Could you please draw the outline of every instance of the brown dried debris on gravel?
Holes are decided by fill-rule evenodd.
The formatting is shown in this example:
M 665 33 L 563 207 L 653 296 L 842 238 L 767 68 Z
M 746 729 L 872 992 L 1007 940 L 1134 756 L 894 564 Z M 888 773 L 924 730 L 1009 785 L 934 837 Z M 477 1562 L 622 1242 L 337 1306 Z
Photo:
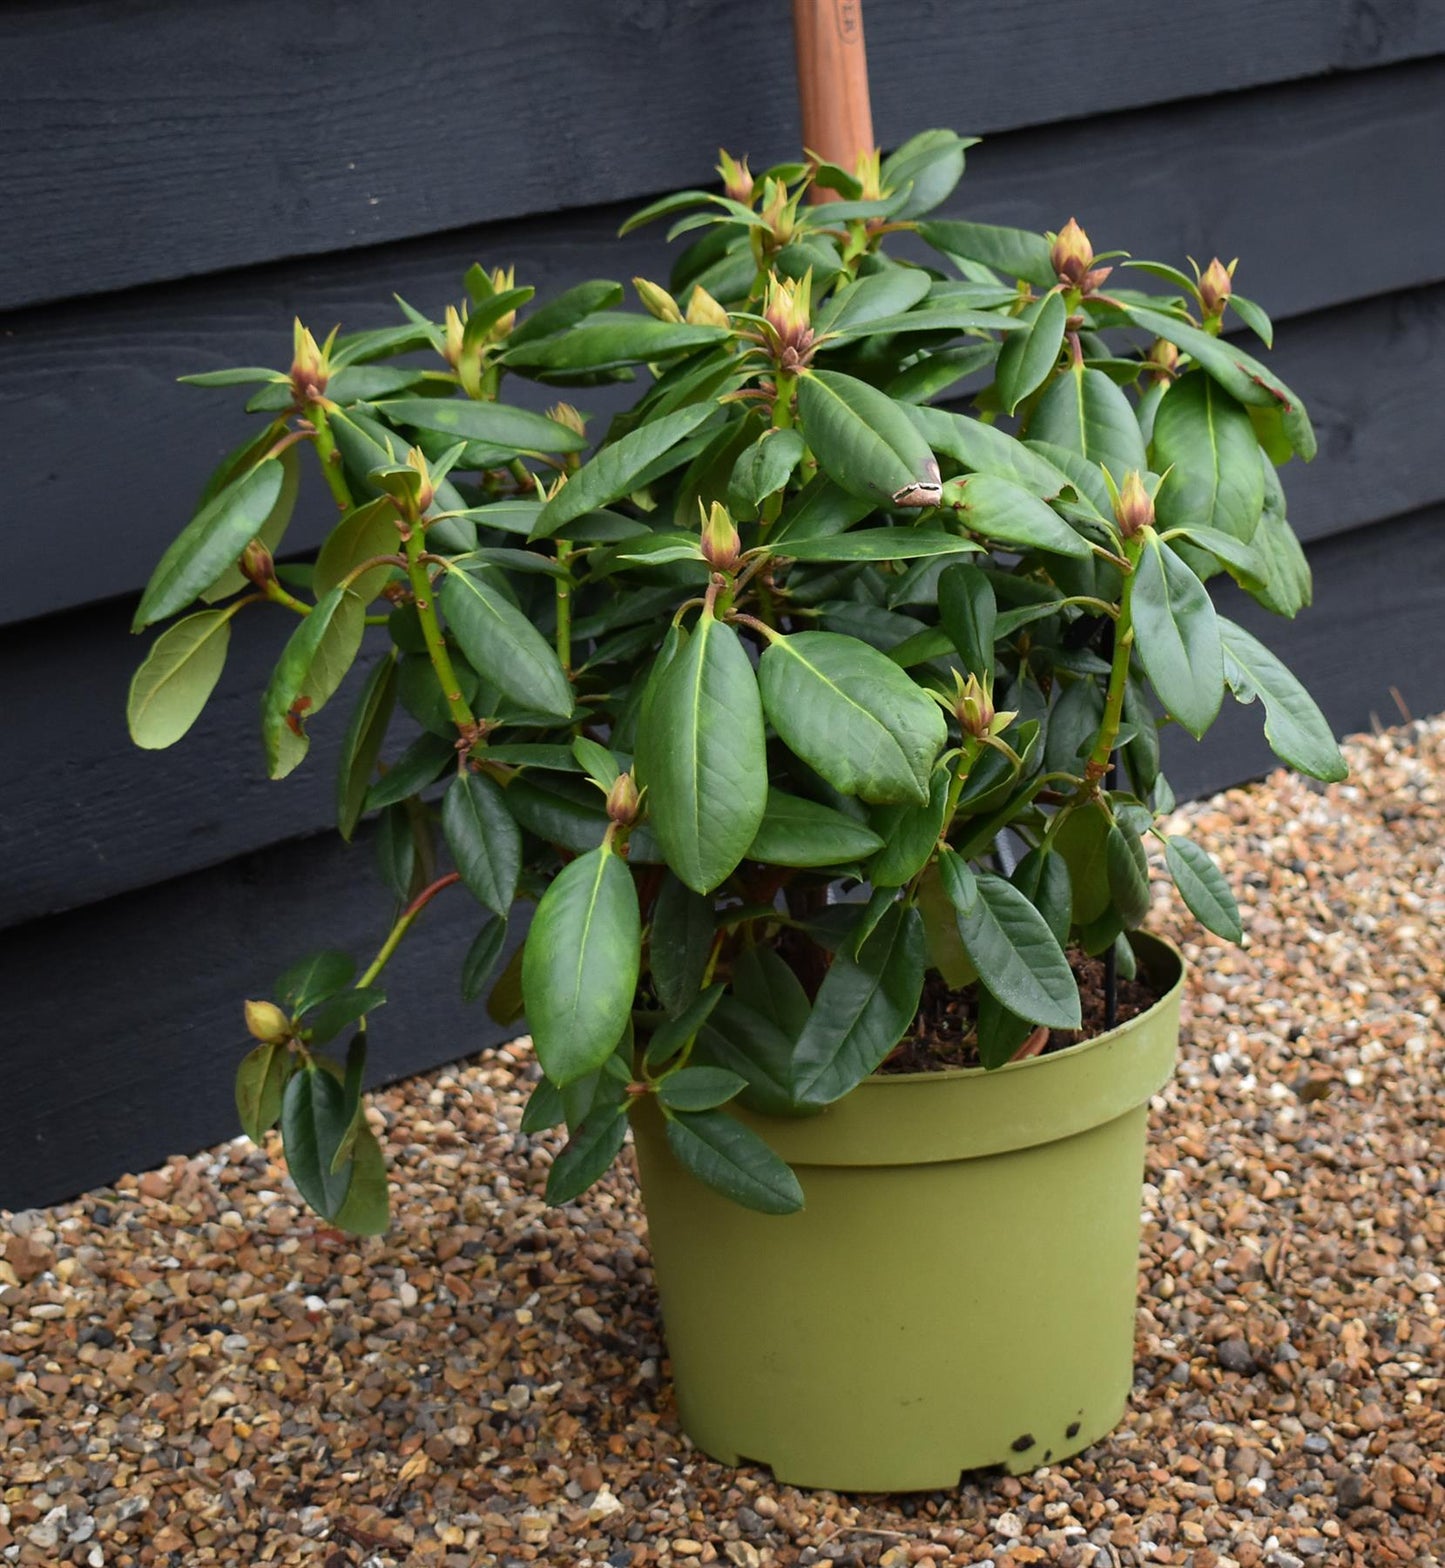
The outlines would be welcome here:
M 1281 775 L 1180 813 L 1239 889 L 1250 941 L 1240 952 L 1208 939 L 1161 893 L 1159 922 L 1184 938 L 1193 964 L 1179 1077 L 1156 1104 L 1145 1191 L 1144 1275 L 1134 1396 L 1122 1428 L 1077 1461 L 909 1500 L 803 1493 L 707 1462 L 678 1435 L 635 1187 L 622 1173 L 567 1211 L 547 1211 L 538 1196 L 555 1143 L 516 1130 L 535 1066 L 521 1044 L 386 1090 L 375 1113 L 400 1190 L 393 1233 L 358 1247 L 312 1224 L 273 1157 L 241 1140 L 48 1210 L 0 1217 L 0 1564 L 104 1566 L 311 1563 L 318 1568 L 548 1564 L 953 1564 L 1293 1568 L 1303 1564 L 1434 1565 L 1445 1559 L 1445 1149 L 1440 994 L 1445 977 L 1445 889 L 1441 847 L 1445 720 L 1352 743 L 1353 781 L 1323 790 Z

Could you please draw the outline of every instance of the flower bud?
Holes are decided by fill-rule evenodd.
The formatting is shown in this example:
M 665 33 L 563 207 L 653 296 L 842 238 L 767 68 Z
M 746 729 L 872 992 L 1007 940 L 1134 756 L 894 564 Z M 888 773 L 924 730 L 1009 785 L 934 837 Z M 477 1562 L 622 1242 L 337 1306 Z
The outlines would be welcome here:
M 682 312 L 671 294 L 660 286 L 640 277 L 633 277 L 633 286 L 644 308 L 656 319 L 671 323 L 680 323 L 683 319 Z
M 621 826 L 630 827 L 637 818 L 640 801 L 639 793 L 631 772 L 624 772 L 613 782 L 607 797 L 606 810 L 609 820 Z
M 324 393 L 329 379 L 330 367 L 326 349 L 318 345 L 313 335 L 297 318 L 294 322 L 293 335 L 293 362 L 290 375 L 294 395 L 299 403 L 305 403 L 321 397 Z
M 703 524 L 701 547 L 703 555 L 712 568 L 729 574 L 736 569 L 741 551 L 739 534 L 728 511 L 721 503 L 714 502 Z
M 408 450 L 405 463 L 419 475 L 420 481 L 415 494 L 415 503 L 418 514 L 424 515 L 433 503 L 435 497 L 434 486 L 425 455 L 420 448 L 413 447 Z
M 794 373 L 810 361 L 815 336 L 810 323 L 810 305 L 812 274 L 810 269 L 801 280 L 782 279 L 770 273 L 763 315 L 771 331 L 771 341 L 775 362 L 784 371 Z
M 546 417 L 581 436 L 586 436 L 586 418 L 572 404 L 565 402 L 560 402 L 547 409 Z
M 794 237 L 797 221 L 796 203 L 790 199 L 786 186 L 780 181 L 768 180 L 764 188 L 762 209 L 760 215 L 770 236 L 772 247 L 778 249 L 784 246 Z
M 885 193 L 882 186 L 881 163 L 881 149 L 874 148 L 868 151 L 860 151 L 855 161 L 855 173 L 860 186 L 860 199 L 866 201 L 875 201 L 881 199 Z
M 1138 534 L 1144 527 L 1153 525 L 1155 517 L 1153 500 L 1138 470 L 1130 470 L 1126 475 L 1123 484 L 1114 500 L 1115 516 L 1124 537 L 1129 538 Z
M 271 552 L 259 538 L 254 538 L 245 546 L 238 564 L 242 575 L 259 588 L 275 580 L 274 562 Z
M 723 306 L 701 285 L 696 285 L 693 290 L 687 309 L 685 318 L 688 324 L 728 328 L 731 324 L 727 313 Z
M 971 672 L 964 681 L 959 682 L 955 706 L 955 714 L 965 734 L 978 738 L 989 734 L 995 719 L 995 711 L 991 697 L 976 675 Z
M 746 157 L 740 160 L 735 159 L 724 150 L 720 150 L 717 171 L 723 181 L 725 193 L 730 199 L 751 206 L 754 182 Z
M 493 269 L 491 279 L 494 294 L 510 291 L 515 287 L 515 267 L 504 268 L 498 267 Z M 488 340 L 495 341 L 505 337 L 513 330 L 516 318 L 516 310 L 511 310 L 499 317 L 488 330 Z
M 1094 253 L 1087 234 L 1072 216 L 1054 239 L 1050 251 L 1050 262 L 1060 282 L 1076 287 L 1082 285 L 1092 265 Z
M 444 356 L 447 362 L 455 368 L 460 364 L 464 349 L 465 324 L 455 305 L 448 304 L 445 308 L 444 323 Z
M 1232 292 L 1232 274 L 1237 261 L 1226 267 L 1216 256 L 1201 275 L 1199 286 L 1201 305 L 1206 317 L 1216 317 L 1221 315 Z
M 285 1013 L 273 1003 L 268 1001 L 247 1000 L 244 1005 L 246 1026 L 249 1033 L 256 1039 L 264 1043 L 278 1043 L 291 1035 L 291 1024 Z
M 1177 347 L 1170 341 L 1161 338 L 1155 340 L 1148 352 L 1147 359 L 1148 363 L 1159 368 L 1152 372 L 1152 379 L 1156 382 L 1168 382 L 1176 375 L 1179 362 L 1179 353 Z

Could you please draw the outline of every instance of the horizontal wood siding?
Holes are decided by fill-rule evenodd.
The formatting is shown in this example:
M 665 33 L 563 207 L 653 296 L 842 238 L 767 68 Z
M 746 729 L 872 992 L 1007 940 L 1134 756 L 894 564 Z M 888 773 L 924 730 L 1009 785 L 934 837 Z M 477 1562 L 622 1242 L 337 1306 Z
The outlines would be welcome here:
M 718 145 L 752 150 L 758 163 L 795 155 L 799 142 L 789 8 L 775 0 L 567 0 L 563 3 L 349 0 L 86 0 L 13 2 L 0 10 L 0 100 L 6 120 L 7 245 L 0 261 L 0 307 L 399 239 L 522 214 L 580 208 L 709 180 Z M 1445 10 L 1428 4 L 1333 0 L 1221 0 L 1190 12 L 1144 0 L 1038 0 L 1027 6 L 960 0 L 869 6 L 867 11 L 872 97 L 879 140 L 893 146 L 927 122 L 988 134 L 1445 52 Z
M 460 276 L 474 260 L 511 265 L 543 294 L 588 277 L 666 276 L 670 255 L 658 228 L 614 238 L 629 206 L 598 211 L 505 224 L 398 246 L 23 312 L 0 320 L 0 422 L 9 450 L 55 454 L 51 461 L 15 465 L 9 502 L 18 514 L 56 517 L 84 549 L 66 568 L 31 584 L 24 600 L 0 600 L 0 623 L 139 589 L 161 550 L 189 515 L 207 472 L 237 438 L 245 396 L 177 386 L 176 376 L 229 364 L 289 364 L 291 318 L 297 314 L 323 331 L 339 320 L 350 329 L 395 320 L 392 290 L 433 311 L 460 294 Z M 1284 319 L 1445 279 L 1437 211 L 1422 207 L 1421 194 L 1438 186 L 1440 149 L 1445 146 L 1444 59 L 1353 77 L 1326 80 L 997 138 L 976 149 L 951 211 L 984 220 L 1055 229 L 1076 213 L 1098 247 L 1180 262 L 1185 255 L 1240 257 L 1239 288 Z M 1339 367 L 1326 366 L 1324 379 L 1296 386 L 1313 409 L 1350 395 Z M 1349 376 L 1394 371 L 1369 338 Z M 297 546 L 317 541 L 328 515 L 323 504 L 294 528 Z M 68 432 L 85 432 L 87 462 L 62 461 Z M 526 399 L 534 390 L 513 379 L 508 393 Z M 584 406 L 607 408 L 607 397 L 587 395 Z M 1408 504 L 1445 497 L 1445 487 Z
M 365 954 L 379 941 L 388 910 L 366 846 L 326 836 L 343 699 L 319 719 L 312 758 L 292 781 L 266 782 L 256 732 L 258 690 L 288 625 L 266 614 L 241 618 L 219 694 L 192 735 L 167 754 L 135 752 L 124 732 L 124 692 L 141 648 L 125 634 L 134 595 L 238 428 L 240 397 L 176 386 L 178 374 L 234 363 L 284 363 L 293 313 L 322 330 L 392 320 L 391 289 L 437 312 L 473 260 L 510 265 L 546 294 L 588 277 L 666 276 L 670 256 L 657 229 L 616 240 L 620 220 L 656 192 L 709 180 L 719 144 L 766 162 L 797 150 L 788 7 L 771 0 L 561 0 L 553 5 L 365 0 L 14 0 L 0 9 L 0 119 L 8 160 L 0 192 L 0 425 L 8 458 L 3 506 L 12 551 L 29 527 L 60 543 L 41 562 L 13 555 L 26 591 L 0 600 L 0 666 L 7 671 L 0 791 L 0 993 L 8 998 L 3 1060 L 10 1136 L 0 1142 L 0 1208 L 55 1198 L 235 1130 L 229 1082 L 241 1045 L 239 998 L 260 991 L 292 955 L 323 938 Z M 876 127 L 886 145 L 934 123 L 984 133 L 950 213 L 1044 229 L 1077 214 L 1097 246 L 1169 259 L 1241 256 L 1237 282 L 1279 321 L 1275 366 L 1308 403 L 1321 435 L 1319 459 L 1284 471 L 1292 521 L 1307 542 L 1318 585 L 1314 609 L 1284 624 L 1228 589 L 1225 606 L 1297 670 L 1340 732 L 1445 709 L 1445 381 L 1445 221 L 1438 195 L 1445 134 L 1445 7 L 1369 0 L 1225 0 L 1188 12 L 1142 0 L 986 5 L 980 0 L 875 1 L 866 8 Z M 373 1076 L 392 1078 L 475 1050 L 507 1033 L 458 1000 L 454 977 L 477 918 L 460 898 L 428 913 L 429 946 L 403 948 L 375 1034 Z M 1230 708 L 1206 746 L 1168 737 L 1170 776 L 1186 798 L 1269 770 L 1258 708 Z M 301 505 L 289 547 L 314 545 L 332 514 L 323 494 Z M 612 389 L 577 397 L 602 419 L 627 395 Z

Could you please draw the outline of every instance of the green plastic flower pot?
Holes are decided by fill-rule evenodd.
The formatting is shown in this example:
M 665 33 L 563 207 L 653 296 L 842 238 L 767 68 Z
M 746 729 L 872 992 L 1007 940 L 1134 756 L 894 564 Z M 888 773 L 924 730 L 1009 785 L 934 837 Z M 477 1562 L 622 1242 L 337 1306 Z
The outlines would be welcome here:
M 875 1077 L 812 1119 L 747 1118 L 800 1175 L 807 1206 L 794 1216 L 767 1217 L 737 1206 L 697 1181 L 670 1154 L 657 1105 L 641 1101 L 634 1113 L 636 1151 L 681 1421 L 694 1443 L 722 1462 L 767 1464 L 781 1483 L 848 1491 L 903 1491 L 953 1488 L 963 1473 L 987 1467 L 1020 1473 L 1078 1452 L 1109 1432 L 1121 1418 L 1131 1386 L 1147 1103 L 1173 1073 L 1184 962 L 1174 946 L 1138 936 L 1139 961 L 1162 995 L 1149 1012 L 1071 1049 L 1002 1068 Z

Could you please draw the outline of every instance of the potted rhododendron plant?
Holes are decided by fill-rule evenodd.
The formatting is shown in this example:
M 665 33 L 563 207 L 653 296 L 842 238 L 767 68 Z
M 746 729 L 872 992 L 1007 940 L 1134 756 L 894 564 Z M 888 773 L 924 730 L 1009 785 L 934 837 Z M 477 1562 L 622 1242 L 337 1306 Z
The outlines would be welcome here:
M 1241 936 L 1234 898 L 1205 851 L 1161 825 L 1174 800 L 1160 767 L 1161 725 L 1203 736 L 1227 697 L 1258 705 L 1277 755 L 1321 780 L 1344 770 L 1320 711 L 1263 643 L 1215 610 L 1207 583 L 1225 575 L 1273 612 L 1293 617 L 1311 591 L 1275 468 L 1315 447 L 1302 402 L 1227 327 L 1270 341 L 1270 323 L 1217 260 L 1201 273 L 1095 251 L 1072 219 L 1049 236 L 930 216 L 959 182 L 967 141 L 934 131 L 849 170 L 812 159 L 755 174 L 725 155 L 721 191 L 685 191 L 638 214 L 689 237 L 667 283 L 588 281 L 542 303 L 508 272 L 473 267 L 440 321 L 404 303 L 399 324 L 318 340 L 298 324 L 290 370 L 232 369 L 188 378 L 205 386 L 253 384 L 260 431 L 225 463 L 143 594 L 135 629 L 171 620 L 134 679 L 129 718 L 141 746 L 178 741 L 217 684 L 234 616 L 275 610 L 295 624 L 260 703 L 266 764 L 281 779 L 306 758 L 310 719 L 332 699 L 352 712 L 335 766 L 338 830 L 372 839 L 398 913 L 371 963 L 322 949 L 249 1004 L 237 1103 L 253 1138 L 279 1123 L 292 1178 L 308 1202 L 339 1227 L 376 1233 L 388 1222 L 384 1159 L 361 1109 L 366 1032 L 393 950 L 437 920 L 475 921 L 462 989 L 532 1037 L 541 1071 L 523 1126 L 565 1129 L 546 1192 L 568 1204 L 610 1167 L 633 1128 L 682 1420 L 710 1453 L 769 1462 L 783 1480 L 851 1488 L 935 1487 L 980 1464 L 1022 1469 L 1079 1449 L 1117 1421 L 1129 1387 L 1145 1111 L 1175 1057 L 1182 959 L 1147 931 L 1150 845 L 1191 911 L 1221 937 Z M 315 559 L 277 565 L 303 464 L 317 463 L 338 513 Z M 637 396 L 603 428 L 583 413 L 591 388 L 633 382 Z M 574 389 L 542 414 L 512 399 L 518 382 Z

